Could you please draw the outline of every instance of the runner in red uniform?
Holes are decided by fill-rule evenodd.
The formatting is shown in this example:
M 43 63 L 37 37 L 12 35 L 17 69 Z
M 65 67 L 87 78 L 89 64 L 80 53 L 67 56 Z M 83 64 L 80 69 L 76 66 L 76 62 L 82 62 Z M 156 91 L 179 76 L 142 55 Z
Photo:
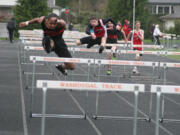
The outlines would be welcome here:
M 102 53 L 104 49 L 104 45 L 106 44 L 107 32 L 106 27 L 105 25 L 110 21 L 114 23 L 115 24 L 113 20 L 111 19 L 98 19 L 94 16 L 90 18 L 90 23 L 86 29 L 86 33 L 90 35 L 91 36 L 81 38 L 81 39 L 76 41 L 77 45 L 87 44 L 87 48 L 90 48 L 96 44 L 100 45 L 99 49 L 99 53 Z
M 127 38 L 126 43 L 132 34 L 133 34 L 133 45 L 140 45 L 141 47 L 134 46 L 133 49 L 133 50 L 137 50 L 138 51 L 136 55 L 136 59 L 134 60 L 140 61 L 142 58 L 142 52 L 141 54 L 142 48 L 144 37 L 144 30 L 140 29 L 141 25 L 140 21 L 136 21 L 135 24 L 135 30 L 130 32 Z M 138 71 L 136 66 L 135 66 L 132 71 L 134 73 L 139 74 L 139 71 Z
M 127 20 L 123 21 L 126 23 L 122 26 L 122 30 L 121 31 L 124 37 L 125 42 L 127 39 L 127 37 L 131 31 L 130 24 L 129 26 L 130 22 Z

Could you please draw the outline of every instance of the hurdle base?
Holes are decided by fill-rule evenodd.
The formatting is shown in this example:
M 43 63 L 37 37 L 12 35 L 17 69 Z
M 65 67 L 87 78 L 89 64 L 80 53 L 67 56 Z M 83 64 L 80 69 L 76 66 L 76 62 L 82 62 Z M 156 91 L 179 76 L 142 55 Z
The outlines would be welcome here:
M 86 114 L 82 115 L 75 115 L 61 114 L 45 114 L 45 117 L 48 118 L 69 118 L 73 119 L 71 118 L 76 119 L 86 119 Z M 41 118 L 42 116 L 43 115 L 38 113 L 34 113 L 30 116 L 33 118 Z
M 123 120 L 127 121 L 135 119 L 133 118 L 135 117 L 130 117 L 116 116 L 111 116 L 105 115 L 101 116 L 103 115 L 99 116 L 101 115 L 96 116 L 98 115 L 93 115 L 93 119 L 97 120 L 98 119 L 110 119 L 119 120 Z M 137 120 L 144 121 L 145 121 L 149 122 L 149 118 L 143 117 L 138 117 Z
M 54 73 L 45 73 L 41 72 L 43 73 L 34 73 L 36 75 L 54 75 Z M 32 75 L 33 73 L 34 72 L 24 72 L 25 75 Z
M 37 63 L 34 65 L 39 66 L 45 66 L 45 64 L 43 63 Z M 33 65 L 33 63 L 20 63 L 23 65 Z
M 160 121 L 158 122 L 163 123 L 171 123 L 169 122 L 174 123 L 180 123 L 180 120 L 178 119 L 166 119 L 162 118 L 158 120 Z

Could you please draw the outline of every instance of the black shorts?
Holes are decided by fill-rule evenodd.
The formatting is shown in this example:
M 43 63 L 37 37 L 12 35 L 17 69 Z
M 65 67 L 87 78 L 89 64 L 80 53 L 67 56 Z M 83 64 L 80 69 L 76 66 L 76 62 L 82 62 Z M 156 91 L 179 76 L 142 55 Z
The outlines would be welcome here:
M 138 55 L 143 56 L 143 54 L 141 53 Z M 137 50 L 136 48 L 133 48 L 133 50 Z M 140 50 L 138 50 L 138 51 L 139 51 Z
M 106 46 L 106 49 L 111 49 L 113 47 L 111 46 Z
M 107 38 L 106 43 L 109 44 L 117 44 L 117 40 L 113 39 L 111 39 Z M 111 46 L 106 46 L 106 49 L 111 49 L 113 47 Z
M 80 39 L 81 44 L 87 44 L 87 48 L 90 48 L 96 44 L 100 45 L 101 43 L 101 39 L 103 38 L 99 38 L 99 37 L 95 39 L 91 39 L 93 38 L 90 36 L 86 37 L 84 37 Z
M 55 41 L 55 46 L 54 51 L 59 57 L 63 57 L 72 58 L 72 56 L 68 49 L 68 48 L 63 38 L 56 38 L 58 39 L 53 39 L 54 43 Z

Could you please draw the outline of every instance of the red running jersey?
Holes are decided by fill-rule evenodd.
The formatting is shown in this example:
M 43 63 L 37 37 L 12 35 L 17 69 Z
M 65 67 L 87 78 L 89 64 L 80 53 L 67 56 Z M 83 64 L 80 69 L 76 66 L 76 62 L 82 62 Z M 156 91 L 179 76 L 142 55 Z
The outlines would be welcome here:
M 141 35 L 139 36 L 143 37 L 143 32 L 141 29 L 137 34 L 136 30 L 133 34 L 133 45 L 142 45 L 143 43 L 143 41 L 136 35 Z M 142 51 L 142 47 L 133 47 L 133 49 L 138 49 L 136 50 Z

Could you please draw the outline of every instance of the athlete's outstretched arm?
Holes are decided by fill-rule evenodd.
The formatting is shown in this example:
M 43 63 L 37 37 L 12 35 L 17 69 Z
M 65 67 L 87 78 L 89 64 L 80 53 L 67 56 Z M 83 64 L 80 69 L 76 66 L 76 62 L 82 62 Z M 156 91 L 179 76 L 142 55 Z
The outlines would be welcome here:
M 38 23 L 41 24 L 43 19 L 44 19 L 44 16 L 41 17 L 37 18 L 35 18 L 33 19 L 25 22 L 21 22 L 19 23 L 19 27 L 25 27 L 29 25 L 30 24 Z

